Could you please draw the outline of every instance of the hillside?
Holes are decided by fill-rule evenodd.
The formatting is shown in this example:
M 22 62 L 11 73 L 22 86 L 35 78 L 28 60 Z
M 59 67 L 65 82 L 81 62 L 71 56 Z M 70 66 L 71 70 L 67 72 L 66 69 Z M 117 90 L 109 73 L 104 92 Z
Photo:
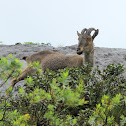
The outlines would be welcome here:
M 72 54 L 76 54 L 76 51 L 77 45 L 68 46 L 64 47 L 60 47 L 56 48 L 52 46 L 46 45 L 24 45 L 20 44 L 22 45 L 0 45 L 0 57 L 4 57 L 11 53 L 16 57 L 21 60 L 24 55 L 30 55 L 42 50 L 50 50 L 59 52 L 65 54 L 69 55 Z M 109 64 L 116 63 L 114 64 L 120 63 L 125 65 L 126 67 L 126 61 L 124 59 L 124 55 L 126 55 L 126 49 L 114 48 L 107 48 L 95 47 L 95 66 L 99 65 L 101 69 L 102 68 L 106 67 Z
M 46 45 L 25 45 L 19 44 L 21 45 L 0 45 L 0 57 L 4 57 L 8 55 L 8 54 L 12 54 L 19 59 L 24 63 L 23 69 L 26 68 L 26 62 L 21 58 L 25 55 L 30 55 L 42 50 L 50 50 L 59 52 L 65 54 L 69 55 L 74 54 L 76 54 L 76 51 L 77 45 L 68 46 L 64 47 L 60 47 L 56 48 L 52 46 Z M 114 48 L 107 48 L 95 47 L 95 68 L 98 65 L 100 68 L 101 69 L 105 68 L 107 65 L 112 64 L 116 64 L 120 63 L 124 65 L 126 68 L 126 61 L 124 59 L 124 55 L 126 55 L 126 49 Z M 10 79 L 8 82 L 8 85 L 1 87 L 0 89 L 4 94 L 4 92 L 8 87 L 10 83 Z M 18 85 L 22 85 L 22 82 L 19 82 Z M 125 73 L 126 75 L 126 72 Z

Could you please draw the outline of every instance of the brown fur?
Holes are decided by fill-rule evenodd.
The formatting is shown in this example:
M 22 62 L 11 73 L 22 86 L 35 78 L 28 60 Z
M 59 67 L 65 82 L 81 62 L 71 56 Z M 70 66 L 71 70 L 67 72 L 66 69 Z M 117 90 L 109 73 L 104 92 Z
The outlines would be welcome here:
M 89 35 L 91 29 L 83 29 L 81 33 L 81 35 L 78 31 L 77 33 L 79 37 L 78 38 L 79 42 L 77 50 L 77 54 L 82 54 L 84 51 L 84 59 L 82 56 L 76 55 L 66 55 L 56 52 L 47 50 L 43 51 L 41 51 L 30 56 L 24 56 L 23 59 L 26 60 L 27 64 L 32 63 L 35 61 L 39 61 L 40 64 L 42 68 L 42 69 L 44 73 L 47 67 L 50 70 L 57 71 L 55 70 L 66 68 L 64 67 L 68 67 L 70 68 L 74 66 L 81 66 L 85 64 L 85 63 L 89 63 L 93 68 L 94 62 L 94 48 L 93 41 L 96 36 L 97 36 L 98 32 L 98 30 L 97 29 L 92 37 L 90 34 Z M 10 86 L 14 86 L 15 84 L 21 80 L 22 80 L 27 77 L 28 74 L 30 73 L 34 74 L 36 70 L 31 67 L 28 64 L 28 67 L 19 75 L 17 79 L 12 79 Z M 85 32 L 86 30 L 86 34 Z
M 41 51 L 30 56 L 24 56 L 23 59 L 25 59 L 27 63 L 27 64 L 32 63 L 35 61 L 39 61 L 40 64 L 42 68 L 42 69 L 44 73 L 47 67 L 50 70 L 56 71 L 56 70 L 65 68 L 66 67 L 70 67 L 68 68 L 75 66 L 82 66 L 84 64 L 84 60 L 82 56 L 76 55 L 65 55 L 57 52 L 45 50 L 46 51 Z M 22 80 L 27 77 L 27 75 L 31 73 L 34 74 L 36 70 L 29 66 L 20 74 L 22 75 L 19 75 L 17 79 L 12 79 L 10 86 L 13 86 L 18 82 Z

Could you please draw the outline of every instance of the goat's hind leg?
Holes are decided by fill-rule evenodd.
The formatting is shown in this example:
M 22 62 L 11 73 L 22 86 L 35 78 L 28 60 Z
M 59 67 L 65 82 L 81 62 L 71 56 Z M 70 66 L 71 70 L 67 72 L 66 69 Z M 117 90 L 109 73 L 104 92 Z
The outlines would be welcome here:
M 36 71 L 36 69 L 34 69 L 31 67 L 27 67 L 17 78 L 13 78 L 11 82 L 10 87 L 14 87 L 16 83 L 22 80 L 24 80 L 25 77 L 26 79 L 28 75 L 31 74 L 33 75 Z

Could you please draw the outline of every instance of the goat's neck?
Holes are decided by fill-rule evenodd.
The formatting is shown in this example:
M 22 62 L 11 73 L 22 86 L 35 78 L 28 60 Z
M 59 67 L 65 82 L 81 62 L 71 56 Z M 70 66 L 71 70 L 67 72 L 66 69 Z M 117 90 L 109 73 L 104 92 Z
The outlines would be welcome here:
M 84 57 L 85 63 L 86 63 L 90 64 L 88 65 L 92 67 L 94 66 L 94 49 L 92 52 L 88 53 L 89 52 L 84 52 Z

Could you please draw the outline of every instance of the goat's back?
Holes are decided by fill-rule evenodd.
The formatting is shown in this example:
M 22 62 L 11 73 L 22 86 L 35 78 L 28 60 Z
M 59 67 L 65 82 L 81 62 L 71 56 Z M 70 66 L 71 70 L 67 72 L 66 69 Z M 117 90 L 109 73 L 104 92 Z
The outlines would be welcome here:
M 66 55 L 62 54 L 57 54 L 59 55 L 54 54 L 50 54 L 47 56 L 43 59 L 42 58 L 41 65 L 42 63 L 42 68 L 45 72 L 46 68 L 47 68 L 51 70 L 55 71 L 59 69 L 63 69 L 63 68 L 67 67 L 67 59 Z
M 56 70 L 65 68 L 66 67 L 81 66 L 84 64 L 84 61 L 82 56 L 76 55 L 65 55 L 61 53 L 56 52 L 47 50 L 44 50 L 27 57 L 26 60 L 26 61 L 28 64 L 35 61 L 39 61 L 42 66 L 43 71 L 45 71 L 47 67 L 50 70 L 56 71 Z
M 41 61 L 45 59 L 43 58 L 49 57 L 47 56 L 51 54 L 54 55 L 60 55 L 62 54 L 57 52 L 46 50 L 42 51 L 41 51 L 34 54 L 30 56 L 27 56 L 26 58 L 26 62 L 29 64 L 30 63 L 39 61 L 41 65 Z
M 70 68 L 74 66 L 82 66 L 84 63 L 83 57 L 78 55 L 68 55 L 60 54 L 62 55 L 58 54 L 60 55 L 51 54 L 49 55 L 42 60 L 41 62 L 43 70 L 45 71 L 46 69 L 47 68 L 51 70 L 54 70 L 55 71 L 59 69 L 64 69 L 62 68 L 68 67 Z

